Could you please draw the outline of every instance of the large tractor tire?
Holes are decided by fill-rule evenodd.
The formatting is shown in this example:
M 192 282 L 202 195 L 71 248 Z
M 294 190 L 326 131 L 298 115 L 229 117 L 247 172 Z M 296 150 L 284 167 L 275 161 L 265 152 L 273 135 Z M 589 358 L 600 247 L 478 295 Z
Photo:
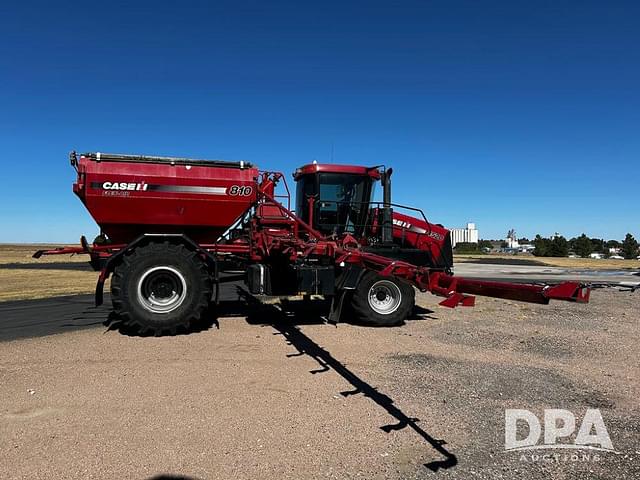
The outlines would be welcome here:
M 145 246 L 138 247 L 124 256 L 123 260 L 115 269 L 111 284 L 111 291 L 113 307 L 123 324 L 142 335 L 153 335 L 174 334 L 188 329 L 191 325 L 200 320 L 208 308 L 212 293 L 212 281 L 204 261 L 193 252 L 183 246 L 166 242 L 164 243 L 151 243 Z
M 415 304 L 415 291 L 412 286 L 393 277 L 382 276 L 374 272 L 367 272 L 363 277 L 354 292 L 351 301 L 352 310 L 359 323 L 375 326 L 394 326 L 402 324 L 412 311 Z

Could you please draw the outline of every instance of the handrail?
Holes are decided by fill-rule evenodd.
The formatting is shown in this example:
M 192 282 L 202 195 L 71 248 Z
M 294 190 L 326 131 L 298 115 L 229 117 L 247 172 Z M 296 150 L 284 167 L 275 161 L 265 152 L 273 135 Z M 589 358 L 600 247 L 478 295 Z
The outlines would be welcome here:
M 426 217 L 422 209 L 394 203 L 386 203 L 379 201 L 364 202 L 346 201 L 341 201 L 341 202 L 329 200 L 323 200 L 316 203 L 319 205 L 326 203 L 340 205 L 374 205 L 379 208 L 386 206 L 395 207 L 419 213 L 424 221 L 430 229 L 425 233 L 415 232 L 411 232 L 417 235 L 428 235 L 431 231 L 431 224 Z M 369 213 L 372 209 L 368 209 L 364 224 L 360 224 L 352 223 L 351 225 L 355 227 L 364 227 L 369 226 L 367 221 L 369 217 Z M 344 224 L 334 224 L 326 223 L 322 225 L 333 226 L 341 226 Z M 391 228 L 400 228 L 406 230 L 402 227 L 397 227 L 393 224 Z

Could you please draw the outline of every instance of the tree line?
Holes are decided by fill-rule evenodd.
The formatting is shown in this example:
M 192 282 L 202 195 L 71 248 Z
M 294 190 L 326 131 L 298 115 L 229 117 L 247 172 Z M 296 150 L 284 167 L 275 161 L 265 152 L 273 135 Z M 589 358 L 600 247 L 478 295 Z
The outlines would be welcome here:
M 640 246 L 632 234 L 628 233 L 622 241 L 591 238 L 584 234 L 567 240 L 563 235 L 556 235 L 546 238 L 538 234 L 532 242 L 526 237 L 517 239 L 520 244 L 532 244 L 535 248 L 532 253 L 536 256 L 555 257 L 566 257 L 571 253 L 584 258 L 588 257 L 593 253 L 598 253 L 609 257 L 611 248 L 619 249 L 620 255 L 627 259 L 636 259 L 640 254 Z M 476 254 L 491 250 L 498 241 L 486 240 L 481 240 L 477 243 L 458 243 L 454 249 L 456 253 Z M 508 243 L 501 241 L 501 247 L 506 248 Z
M 617 240 L 607 240 L 589 237 L 584 233 L 578 237 L 575 237 L 568 240 L 564 237 L 560 235 L 555 235 L 549 238 L 544 238 L 538 234 L 533 241 L 534 248 L 533 255 L 537 256 L 556 257 L 566 257 L 571 252 L 583 258 L 589 257 L 593 253 L 599 253 L 608 256 L 611 248 L 615 248 L 620 249 L 620 255 L 627 259 L 635 259 L 640 254 L 639 245 L 635 238 L 629 232 L 625 237 L 625 239 L 621 242 Z

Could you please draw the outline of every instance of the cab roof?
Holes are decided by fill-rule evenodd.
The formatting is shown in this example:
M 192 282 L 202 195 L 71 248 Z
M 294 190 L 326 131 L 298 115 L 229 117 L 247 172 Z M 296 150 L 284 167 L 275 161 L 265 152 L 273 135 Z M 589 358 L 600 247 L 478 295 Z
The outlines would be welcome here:
M 380 172 L 378 167 L 369 167 L 350 165 L 329 164 L 311 163 L 298 168 L 293 175 L 294 179 L 297 180 L 304 175 L 318 173 L 330 173 L 362 175 L 363 176 L 367 175 L 375 180 L 379 180 L 381 177 Z

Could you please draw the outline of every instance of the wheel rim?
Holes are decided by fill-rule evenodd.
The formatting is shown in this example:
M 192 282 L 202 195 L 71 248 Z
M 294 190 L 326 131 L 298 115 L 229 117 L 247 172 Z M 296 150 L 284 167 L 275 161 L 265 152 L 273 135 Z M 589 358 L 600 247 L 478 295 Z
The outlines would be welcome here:
M 389 315 L 396 311 L 400 306 L 402 299 L 401 292 L 398 286 L 394 282 L 387 280 L 380 280 L 373 284 L 368 293 L 368 298 L 369 306 L 376 312 L 383 315 Z
M 186 281 L 183 275 L 177 269 L 167 266 L 156 266 L 145 271 L 138 282 L 137 291 L 138 300 L 143 307 L 147 310 L 154 313 L 168 313 L 179 307 L 184 301 L 187 292 Z

